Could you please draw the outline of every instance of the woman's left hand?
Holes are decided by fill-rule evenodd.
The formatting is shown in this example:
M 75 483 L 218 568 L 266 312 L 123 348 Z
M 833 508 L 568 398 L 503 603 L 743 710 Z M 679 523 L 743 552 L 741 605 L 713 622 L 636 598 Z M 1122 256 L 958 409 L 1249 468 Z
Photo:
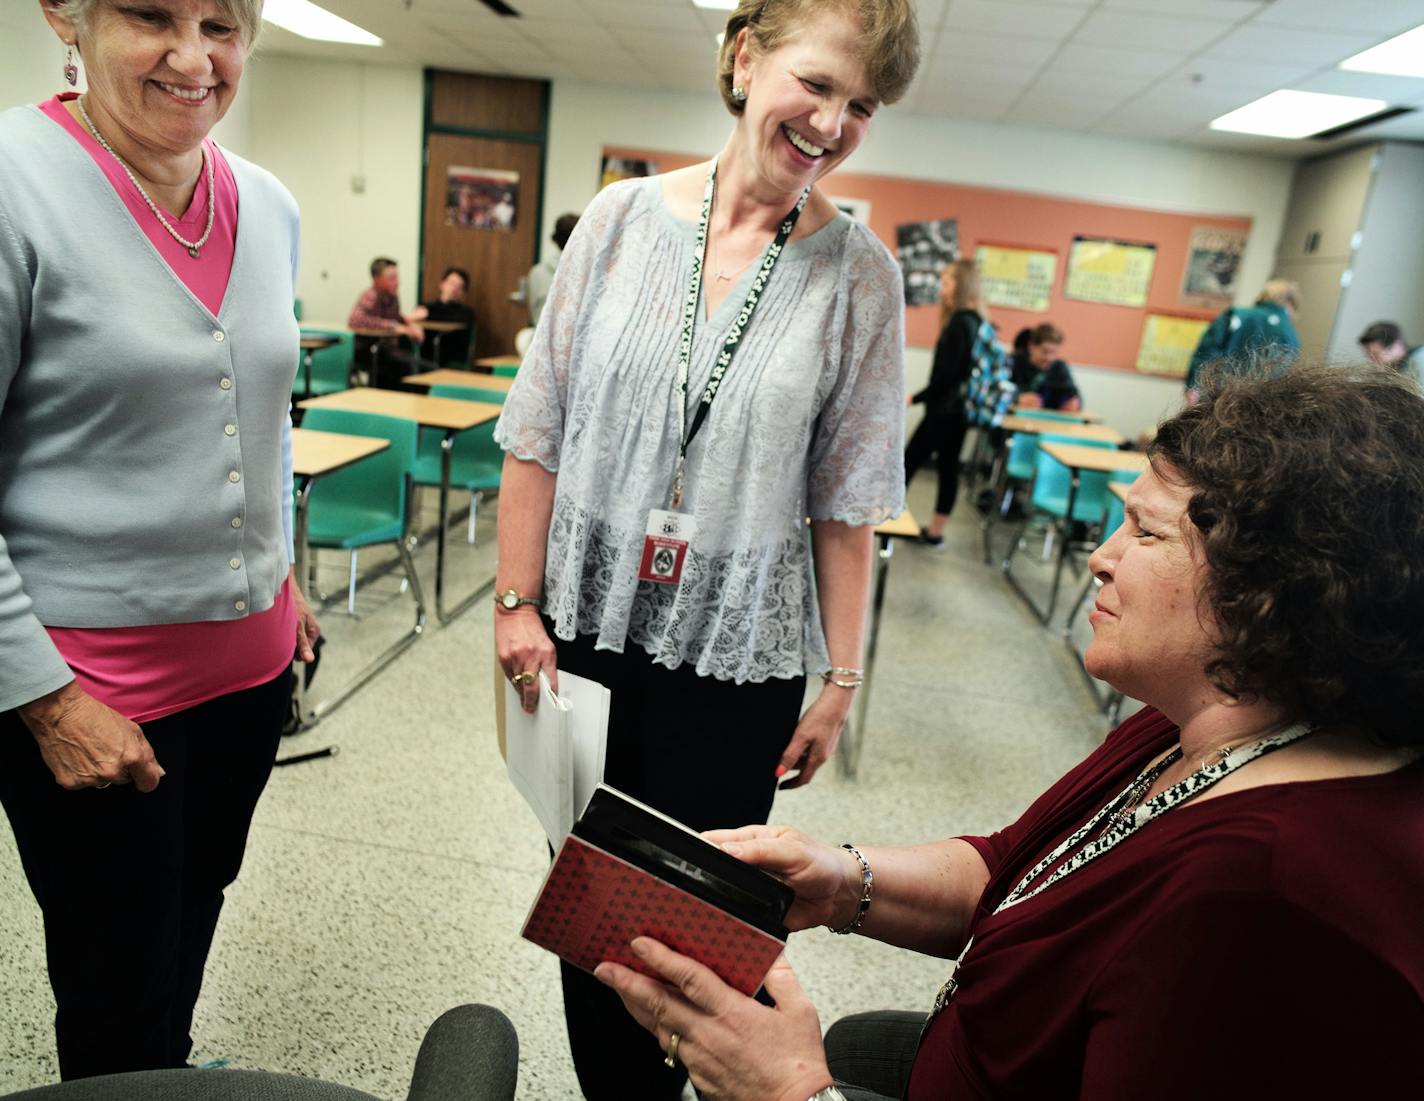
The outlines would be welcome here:
M 784 956 L 779 957 L 766 976 L 765 989 L 777 1004 L 770 1008 L 729 987 L 709 969 L 644 936 L 632 941 L 633 952 L 665 981 L 661 982 L 612 962 L 601 963 L 594 973 L 598 979 L 615 990 L 637 1022 L 655 1036 L 665 1052 L 673 1032 L 679 1036 L 677 1058 L 686 1065 L 693 1083 L 700 1092 L 723 1101 L 803 1101 L 832 1083 L 821 1039 L 819 1019 Z
M 777 777 L 794 770 L 795 774 L 778 785 L 783 790 L 795 788 L 809 784 L 817 771 L 834 753 L 849 714 L 852 692 L 828 684 L 801 718 L 779 764 Z
M 312 663 L 317 659 L 313 648 L 321 632 L 317 618 L 293 576 L 289 579 L 297 617 L 295 652 L 298 659 L 305 663 Z

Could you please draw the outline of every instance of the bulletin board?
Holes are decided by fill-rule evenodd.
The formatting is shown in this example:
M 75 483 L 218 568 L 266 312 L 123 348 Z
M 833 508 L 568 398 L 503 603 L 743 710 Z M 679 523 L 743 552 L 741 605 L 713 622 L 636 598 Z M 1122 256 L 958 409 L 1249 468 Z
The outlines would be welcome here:
M 979 245 L 1057 254 L 1058 260 L 1046 312 L 992 305 L 990 316 L 1007 344 L 1021 328 L 1051 321 L 1065 332 L 1064 357 L 1072 363 L 1136 372 L 1149 314 L 1209 320 L 1217 313 L 1183 298 L 1183 283 L 1193 232 L 1208 226 L 1245 236 L 1253 225 L 1250 217 L 1167 211 L 1099 203 L 1000 189 L 837 171 L 826 177 L 819 185 L 826 194 L 869 203 L 869 227 L 894 253 L 897 225 L 944 218 L 957 219 L 961 258 L 974 258 Z M 1156 252 L 1145 302 L 1141 307 L 1075 300 L 1064 295 L 1067 261 L 1076 238 L 1093 238 L 1151 245 Z M 906 308 L 906 338 L 911 346 L 931 348 L 937 338 L 938 309 L 933 305 Z M 602 154 L 655 161 L 662 172 L 704 161 L 710 156 L 606 146 Z M 590 175 L 598 172 L 598 164 L 590 164 Z

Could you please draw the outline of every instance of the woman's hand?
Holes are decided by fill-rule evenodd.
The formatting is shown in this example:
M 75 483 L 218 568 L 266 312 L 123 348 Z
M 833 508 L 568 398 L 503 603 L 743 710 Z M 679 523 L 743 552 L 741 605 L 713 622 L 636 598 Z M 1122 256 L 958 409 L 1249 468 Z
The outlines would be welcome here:
M 638 1023 L 653 1034 L 666 1052 L 672 1033 L 678 1033 L 677 1058 L 687 1066 L 692 1082 L 703 1093 L 724 1101 L 802 1101 L 833 1083 L 826 1061 L 817 1013 L 801 989 L 785 956 L 779 957 L 766 976 L 765 989 L 777 1004 L 772 1009 L 729 987 L 709 969 L 651 939 L 642 936 L 631 943 L 635 954 L 666 981 L 661 982 L 614 963 L 600 963 L 594 975 L 616 991 Z
M 521 693 L 523 709 L 528 713 L 534 713 L 538 705 L 540 687 L 537 675 L 541 669 L 547 675 L 552 689 L 557 692 L 557 662 L 555 648 L 537 611 L 527 605 L 513 610 L 495 609 L 495 646 L 497 659 L 506 678 L 514 681 L 515 676 L 527 672 L 535 674 L 534 679 L 514 683 Z
M 142 792 L 151 792 L 165 774 L 139 726 L 85 692 L 73 681 L 60 689 L 20 707 L 18 713 L 36 739 L 44 761 L 60 785 L 67 790 L 132 783 Z
M 314 646 L 321 633 L 320 625 L 312 609 L 300 589 L 295 578 L 294 567 L 289 580 L 296 613 L 296 629 L 295 652 L 298 659 L 306 664 L 316 661 Z
M 809 784 L 820 767 L 834 753 L 849 713 L 853 691 L 827 684 L 813 703 L 802 716 L 778 766 L 777 777 L 794 770 L 796 774 L 779 785 L 780 789 L 791 789 Z
M 757 825 L 733 829 L 708 831 L 701 836 L 742 861 L 775 875 L 795 891 L 796 898 L 787 914 L 786 925 L 792 932 L 822 926 L 840 929 L 852 921 L 858 911 L 862 890 L 862 875 L 860 865 L 849 851 L 811 838 L 795 828 L 783 826 Z

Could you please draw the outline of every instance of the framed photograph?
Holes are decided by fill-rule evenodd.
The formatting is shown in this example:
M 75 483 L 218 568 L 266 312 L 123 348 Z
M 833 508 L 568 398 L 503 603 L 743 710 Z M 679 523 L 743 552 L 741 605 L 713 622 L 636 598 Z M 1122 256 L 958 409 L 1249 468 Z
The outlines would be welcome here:
M 511 231 L 516 224 L 519 192 L 519 173 L 510 171 L 466 166 L 450 166 L 447 171 L 446 200 L 446 225 L 464 228 L 504 231 Z

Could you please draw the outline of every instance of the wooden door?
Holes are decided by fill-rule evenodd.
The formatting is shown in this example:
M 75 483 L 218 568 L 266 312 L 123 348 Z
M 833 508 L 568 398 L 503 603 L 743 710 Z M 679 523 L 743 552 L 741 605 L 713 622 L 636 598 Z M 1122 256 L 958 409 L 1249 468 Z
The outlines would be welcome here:
M 426 164 L 421 285 L 422 300 L 437 298 L 441 272 L 454 265 L 471 273 L 467 301 L 476 315 L 475 357 L 513 352 L 515 334 L 528 324 L 528 306 L 509 299 L 536 260 L 540 223 L 547 84 L 543 81 L 447 72 L 429 72 L 427 90 Z M 483 171 L 451 174 L 451 168 Z

